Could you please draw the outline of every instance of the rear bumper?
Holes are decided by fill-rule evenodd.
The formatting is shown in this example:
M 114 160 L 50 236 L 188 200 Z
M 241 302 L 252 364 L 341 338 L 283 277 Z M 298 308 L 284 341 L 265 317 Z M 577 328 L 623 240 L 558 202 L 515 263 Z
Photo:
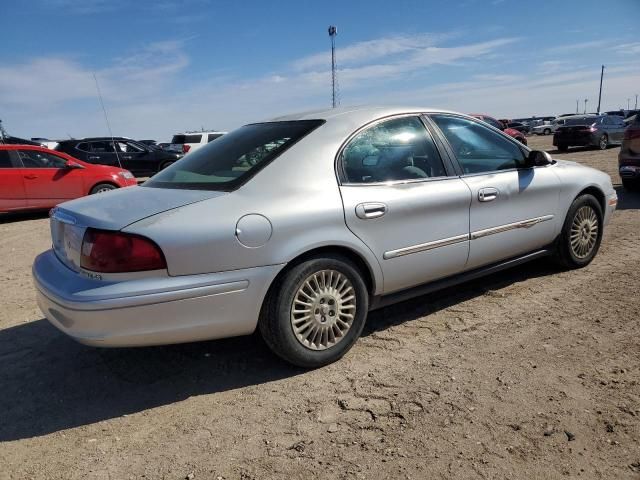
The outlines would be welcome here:
M 560 135 L 554 135 L 553 142 L 553 146 L 598 146 L 599 137 L 594 135 L 595 134 L 587 133 L 585 134 Z
M 33 274 L 39 307 L 50 322 L 64 333 L 87 345 L 110 347 L 139 346 L 180 343 L 250 334 L 255 330 L 262 301 L 270 284 L 283 265 L 261 267 L 218 273 L 172 277 L 148 278 L 114 282 L 99 281 L 83 278 L 62 264 L 50 249 L 36 258 L 33 267 Z
M 618 157 L 619 171 L 621 178 L 633 180 L 640 179 L 640 153 L 637 154 L 623 147 L 620 152 Z

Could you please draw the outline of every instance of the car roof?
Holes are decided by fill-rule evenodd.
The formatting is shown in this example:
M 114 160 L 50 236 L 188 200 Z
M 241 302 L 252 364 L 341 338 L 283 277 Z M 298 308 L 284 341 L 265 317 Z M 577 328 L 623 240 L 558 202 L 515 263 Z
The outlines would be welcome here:
M 86 138 L 70 139 L 66 139 L 58 141 L 58 143 L 69 142 L 75 142 L 96 141 L 120 141 L 124 140 L 129 141 L 134 140 L 127 137 L 84 137 Z
M 327 122 L 350 122 L 355 121 L 363 123 L 388 116 L 403 114 L 420 113 L 455 113 L 441 109 L 400 106 L 375 106 L 366 105 L 360 106 L 341 107 L 306 111 L 280 116 L 267 120 L 272 122 L 279 121 L 312 120 L 324 120 Z

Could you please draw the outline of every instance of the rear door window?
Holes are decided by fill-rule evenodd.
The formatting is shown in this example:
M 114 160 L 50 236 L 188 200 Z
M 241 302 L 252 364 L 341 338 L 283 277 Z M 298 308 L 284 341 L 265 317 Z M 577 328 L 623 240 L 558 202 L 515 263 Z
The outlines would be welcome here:
M 5 150 L 0 150 L 0 168 L 13 168 L 13 167 L 10 156 L 9 157 L 9 152 Z
M 222 136 L 222 134 L 208 134 L 208 142 L 210 142 Z
M 342 167 L 346 182 L 359 184 L 415 180 L 446 176 L 446 172 L 436 146 L 421 121 L 418 117 L 402 117 L 382 122 L 359 133 L 348 143 L 341 156 Z

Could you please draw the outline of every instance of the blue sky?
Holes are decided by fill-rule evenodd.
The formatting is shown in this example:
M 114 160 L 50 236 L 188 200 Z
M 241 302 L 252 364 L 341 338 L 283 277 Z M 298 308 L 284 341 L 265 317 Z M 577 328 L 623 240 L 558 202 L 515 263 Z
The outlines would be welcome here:
M 575 111 L 576 99 L 588 98 L 588 110 L 596 109 L 600 66 L 606 64 L 603 110 L 625 107 L 640 91 L 640 0 L 565 0 L 331 1 L 284 0 L 280 1 L 144 0 L 3 0 L 0 18 L 2 45 L 0 52 L 0 117 L 10 133 L 27 137 L 40 136 L 56 138 L 104 135 L 107 131 L 92 74 L 98 78 L 114 134 L 167 141 L 174 132 L 203 128 L 227 129 L 292 111 L 331 106 L 328 25 L 337 25 L 340 100 L 344 106 L 366 103 L 420 105 L 506 117 L 559 114 Z

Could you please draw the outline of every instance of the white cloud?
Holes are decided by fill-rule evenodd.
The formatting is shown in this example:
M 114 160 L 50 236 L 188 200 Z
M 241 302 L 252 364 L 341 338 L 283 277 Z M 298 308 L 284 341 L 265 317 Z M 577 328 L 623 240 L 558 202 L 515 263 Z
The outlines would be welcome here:
M 426 104 L 462 111 L 481 111 L 504 117 L 572 111 L 576 98 L 595 97 L 600 72 L 562 69 L 561 60 L 550 60 L 516 74 L 500 71 L 496 58 L 510 58 L 512 45 L 517 39 L 505 38 L 451 46 L 429 35 L 420 35 L 412 39 L 407 36 L 377 39 L 348 46 L 341 50 L 339 81 L 344 104 L 377 103 Z M 224 70 L 224 75 L 196 82 L 184 75 L 191 64 L 185 39 L 150 44 L 125 56 L 101 63 L 105 66 L 96 71 L 114 134 L 168 140 L 172 134 L 187 129 L 206 128 L 231 129 L 244 123 L 272 117 L 289 112 L 330 105 L 330 73 L 326 59 L 318 55 L 311 55 L 254 77 L 235 76 Z M 19 64 L 0 66 L 0 115 L 10 133 L 22 136 L 77 137 L 107 134 L 106 127 L 97 96 L 91 68 L 78 59 L 52 56 L 32 59 Z M 640 67 L 629 60 L 606 69 L 604 103 L 606 109 L 619 107 L 613 93 L 630 91 L 640 84 Z M 430 73 L 444 71 L 453 81 L 435 80 Z
M 635 55 L 640 54 L 640 42 L 636 42 L 634 43 L 628 43 L 619 45 L 615 48 L 618 53 L 625 55 Z

